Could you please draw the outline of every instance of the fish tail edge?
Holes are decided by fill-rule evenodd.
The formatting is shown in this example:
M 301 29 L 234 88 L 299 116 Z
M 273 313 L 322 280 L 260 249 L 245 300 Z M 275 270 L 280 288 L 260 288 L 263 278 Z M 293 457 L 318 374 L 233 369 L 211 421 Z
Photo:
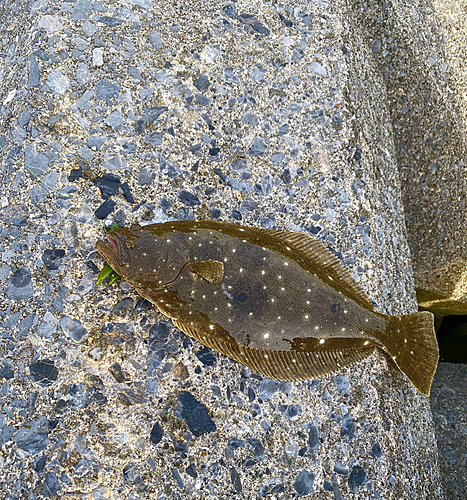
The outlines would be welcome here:
M 405 374 L 418 391 L 429 397 L 431 387 L 439 359 L 439 352 L 434 325 L 434 317 L 432 313 L 427 311 L 422 311 L 399 316 L 389 317 L 388 325 L 386 331 L 386 339 L 384 343 L 386 350 L 400 370 Z

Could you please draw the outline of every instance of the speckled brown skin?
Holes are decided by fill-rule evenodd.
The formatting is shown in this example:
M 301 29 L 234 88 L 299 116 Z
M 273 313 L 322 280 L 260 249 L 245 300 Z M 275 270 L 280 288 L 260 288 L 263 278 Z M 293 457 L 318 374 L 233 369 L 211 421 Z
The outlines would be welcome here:
M 208 346 L 248 366 L 266 376 L 282 380 L 296 380 L 323 376 L 364 359 L 377 347 L 385 351 L 419 391 L 428 395 L 437 364 L 438 352 L 432 314 L 426 312 L 394 317 L 378 313 L 363 291 L 334 255 L 321 243 L 305 234 L 261 229 L 214 221 L 182 221 L 120 229 L 110 233 L 107 241 L 98 241 L 97 249 L 116 272 L 142 295 L 153 303 L 183 331 Z

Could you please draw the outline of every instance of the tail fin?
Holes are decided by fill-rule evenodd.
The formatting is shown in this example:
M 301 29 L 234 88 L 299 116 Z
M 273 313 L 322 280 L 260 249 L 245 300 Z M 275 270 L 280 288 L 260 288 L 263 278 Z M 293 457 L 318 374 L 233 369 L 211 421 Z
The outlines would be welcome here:
M 389 318 L 384 341 L 384 346 L 394 362 L 420 392 L 428 396 L 437 366 L 439 355 L 438 345 L 434 328 L 434 315 L 427 311 L 423 311 Z

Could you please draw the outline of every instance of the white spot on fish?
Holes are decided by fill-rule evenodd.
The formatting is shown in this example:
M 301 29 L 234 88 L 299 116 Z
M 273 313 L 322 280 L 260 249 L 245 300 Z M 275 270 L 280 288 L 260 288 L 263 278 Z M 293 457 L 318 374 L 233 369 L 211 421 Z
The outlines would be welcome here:
M 369 342 L 367 339 L 364 343 L 364 345 L 368 345 L 369 343 Z M 363 333 L 362 331 L 361 333 Z
M 323 338 L 319 340 L 319 342 L 321 345 L 325 343 L 325 339 Z
M 262 275 L 265 275 L 265 271 L 263 269 L 261 272 Z
M 333 281 L 333 278 L 330 276 L 328 276 L 329 280 Z
M 284 264 L 286 266 L 290 265 L 289 264 L 289 263 L 285 261 Z
M 270 334 L 269 333 L 265 333 L 264 336 L 265 339 L 269 338 Z
M 215 326 L 214 328 L 214 325 L 209 325 L 210 330 L 214 330 Z
M 308 320 L 309 319 L 309 315 L 308 314 L 303 317 Z

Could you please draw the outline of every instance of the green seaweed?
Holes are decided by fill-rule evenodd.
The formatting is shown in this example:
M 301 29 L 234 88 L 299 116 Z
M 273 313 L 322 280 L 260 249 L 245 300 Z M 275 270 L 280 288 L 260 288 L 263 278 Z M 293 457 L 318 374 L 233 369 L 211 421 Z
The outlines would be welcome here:
M 97 285 L 100 285 L 107 278 L 109 278 L 109 284 L 113 284 L 114 282 L 120 278 L 120 276 L 112 269 L 110 265 L 107 264 L 106 263 L 100 272 L 97 279 Z

